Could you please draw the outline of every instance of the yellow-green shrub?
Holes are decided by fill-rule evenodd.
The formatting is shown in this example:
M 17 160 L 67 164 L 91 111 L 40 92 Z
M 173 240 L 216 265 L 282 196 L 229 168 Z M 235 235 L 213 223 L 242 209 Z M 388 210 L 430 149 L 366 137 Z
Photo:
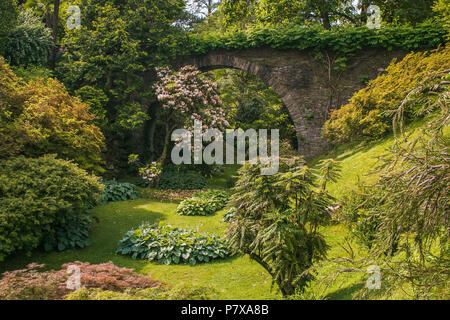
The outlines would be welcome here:
M 357 138 L 374 139 L 381 137 L 390 131 L 392 127 L 392 117 L 390 112 L 398 106 L 416 85 L 431 73 L 445 70 L 450 68 L 450 45 L 430 52 L 409 53 L 400 63 L 394 60 L 388 68 L 386 73 L 381 75 L 376 79 L 370 82 L 368 86 L 355 94 L 348 104 L 339 109 L 332 112 L 330 118 L 324 125 L 323 134 L 329 141 L 338 143 Z M 405 110 L 405 119 L 409 120 L 422 116 L 417 112 L 420 108 L 419 99 L 414 99 L 415 103 L 409 103 Z
M 99 289 L 91 289 L 83 288 L 68 294 L 65 300 L 207 300 L 211 299 L 211 295 L 215 293 L 212 289 L 204 287 L 196 287 L 186 286 L 179 288 L 168 288 L 160 286 L 146 289 L 132 289 L 125 292 L 104 291 Z
M 97 169 L 101 160 L 100 153 L 104 145 L 104 136 L 98 127 L 93 122 L 96 116 L 89 112 L 89 106 L 83 103 L 77 98 L 70 96 L 63 85 L 54 79 L 38 79 L 25 83 L 16 76 L 0 56 L 0 158 L 7 158 L 19 155 L 30 157 L 36 157 L 51 153 L 57 154 L 61 158 L 74 160 L 85 169 Z

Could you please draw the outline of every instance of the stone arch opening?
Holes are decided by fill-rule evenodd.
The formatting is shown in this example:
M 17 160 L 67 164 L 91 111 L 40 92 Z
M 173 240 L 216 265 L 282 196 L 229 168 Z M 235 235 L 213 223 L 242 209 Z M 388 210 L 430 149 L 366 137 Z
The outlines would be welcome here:
M 234 111 L 232 120 L 236 121 L 236 128 L 253 129 L 279 129 L 281 142 L 288 142 L 290 146 L 293 150 L 297 151 L 298 145 L 295 124 L 289 110 L 280 96 L 267 82 L 262 80 L 261 77 L 256 74 L 240 68 L 223 66 L 217 64 L 212 67 L 200 68 L 205 72 L 211 72 L 219 86 L 220 93 L 228 93 L 224 98 L 225 105 Z
M 347 102 L 355 92 L 363 88 L 367 84 L 361 79 L 375 79 L 389 64 L 393 58 L 402 58 L 406 53 L 402 51 L 368 50 L 363 51 L 347 59 L 345 70 L 335 74 L 327 52 L 326 58 L 318 59 L 317 52 L 310 52 L 295 50 L 279 50 L 267 48 L 256 48 L 236 51 L 213 51 L 201 56 L 186 57 L 177 62 L 178 66 L 191 64 L 204 71 L 223 68 L 239 69 L 258 77 L 268 86 L 272 88 L 285 104 L 294 123 L 298 142 L 298 152 L 308 160 L 328 150 L 330 146 L 322 137 L 322 128 L 331 111 L 338 108 Z

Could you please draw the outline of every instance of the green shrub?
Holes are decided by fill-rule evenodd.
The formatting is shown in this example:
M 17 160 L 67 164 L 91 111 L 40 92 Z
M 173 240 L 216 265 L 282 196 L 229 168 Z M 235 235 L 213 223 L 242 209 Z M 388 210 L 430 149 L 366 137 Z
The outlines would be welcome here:
M 137 229 L 127 232 L 123 239 L 119 241 L 119 246 L 116 253 L 127 255 L 131 255 L 132 259 L 147 259 L 150 261 L 156 261 L 161 264 L 186 264 L 195 265 L 199 263 L 205 263 L 214 260 L 228 257 L 231 253 L 230 249 L 227 243 L 214 235 L 207 234 L 203 234 L 193 231 L 185 230 L 163 224 L 155 225 L 144 224 Z
M 53 45 L 51 29 L 47 28 L 40 17 L 36 15 L 30 10 L 23 10 L 19 12 L 16 28 L 12 29 L 7 38 L 5 46 L 5 57 L 12 65 L 45 65 L 47 62 L 48 55 Z
M 64 246 L 69 247 L 78 247 L 80 238 L 72 238 L 73 233 L 67 233 L 70 239 L 61 236 L 58 230 L 67 229 L 75 222 L 82 220 L 88 209 L 97 204 L 101 198 L 102 186 L 96 177 L 92 176 L 72 162 L 56 159 L 54 155 L 49 155 L 34 159 L 19 157 L 9 160 L 0 160 L 0 261 L 10 254 L 18 250 L 29 252 L 38 246 L 44 238 L 52 240 L 56 247 L 63 248 L 57 242 L 62 239 Z
M 384 204 L 385 201 L 378 190 L 371 186 L 367 186 L 359 184 L 357 190 L 345 195 L 342 200 L 342 208 L 339 209 L 337 215 L 339 220 L 348 226 L 351 231 L 350 234 L 358 243 L 370 249 L 375 238 L 377 228 L 381 222 L 378 216 L 374 213 L 372 208 Z
M 73 160 L 81 167 L 89 171 L 103 172 L 101 154 L 104 144 L 104 136 L 100 129 L 93 123 L 95 115 L 91 113 L 89 105 L 81 102 L 78 98 L 71 96 L 67 91 L 63 84 L 52 78 L 42 79 L 38 77 L 25 83 L 15 75 L 5 61 L 0 55 L 0 160 L 21 155 L 32 158 L 36 158 L 48 154 L 57 154 L 60 158 Z
M 218 190 L 214 190 L 210 191 L 204 191 L 195 193 L 192 198 L 182 201 L 177 208 L 177 212 L 179 215 L 192 216 L 204 216 L 211 215 L 225 207 L 228 201 L 229 196 L 226 192 Z
M 210 190 L 208 191 L 203 191 L 197 192 L 193 194 L 193 197 L 200 198 L 209 199 L 211 203 L 212 203 L 216 211 L 217 211 L 225 207 L 228 202 L 229 198 L 229 194 L 225 191 L 221 190 Z
M 196 190 L 203 189 L 206 185 L 206 179 L 199 174 L 195 173 L 188 172 L 186 173 L 182 172 L 178 173 L 178 172 L 171 171 L 162 173 L 161 177 L 158 184 L 157 188 L 161 190 Z
M 133 200 L 140 198 L 139 192 L 136 186 L 130 183 L 121 183 L 114 181 L 106 181 L 102 182 L 105 186 L 103 193 L 103 200 L 100 204 L 104 205 L 110 202 Z
M 157 287 L 145 289 L 140 289 L 128 290 L 124 292 L 105 291 L 98 289 L 92 289 L 82 288 L 67 295 L 65 299 L 68 300 L 210 300 L 211 295 L 215 293 L 213 289 L 205 287 L 198 287 L 184 286 L 184 287 L 172 289 L 172 288 Z
M 15 26 L 17 24 L 18 10 L 17 2 L 14 0 L 2 0 L 0 3 L 0 27 L 1 25 L 0 32 L 0 55 L 4 54 L 5 43 L 5 39 L 9 33 Z

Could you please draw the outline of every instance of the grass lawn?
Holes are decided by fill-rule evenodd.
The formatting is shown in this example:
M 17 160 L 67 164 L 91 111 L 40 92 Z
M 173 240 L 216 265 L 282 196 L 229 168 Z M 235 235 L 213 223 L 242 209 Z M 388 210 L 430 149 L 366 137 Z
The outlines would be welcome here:
M 92 232 L 91 239 L 92 245 L 83 249 L 61 252 L 43 253 L 35 252 L 31 256 L 19 255 L 8 258 L 6 262 L 0 263 L 0 271 L 19 269 L 31 262 L 45 263 L 48 269 L 59 269 L 61 264 L 78 260 L 83 262 L 100 263 L 111 261 L 118 266 L 132 268 L 142 273 L 151 275 L 156 279 L 164 281 L 174 286 L 190 284 L 214 287 L 218 292 L 217 299 L 276 299 L 281 297 L 275 289 L 271 290 L 271 278 L 263 268 L 246 257 L 235 257 L 207 264 L 194 266 L 182 265 L 166 266 L 146 261 L 134 260 L 127 256 L 115 255 L 117 243 L 128 230 L 138 226 L 143 222 L 155 222 L 160 219 L 167 223 L 184 228 L 197 229 L 202 232 L 209 232 L 219 234 L 223 234 L 227 226 L 222 220 L 223 211 L 209 217 L 185 217 L 177 215 L 175 211 L 177 204 L 168 202 L 160 202 L 144 199 L 132 201 L 118 202 L 95 208 L 92 213 L 99 219 L 99 223 Z
M 227 223 L 222 222 L 223 211 L 209 217 L 188 217 L 178 216 L 175 212 L 178 203 L 148 199 L 113 203 L 93 209 L 93 214 L 100 220 L 91 233 L 91 246 L 84 249 L 49 253 L 35 252 L 29 256 L 18 254 L 9 258 L 0 265 L 0 271 L 19 269 L 31 262 L 44 263 L 48 269 L 59 269 L 61 264 L 74 261 L 101 263 L 111 261 L 121 267 L 133 268 L 139 272 L 151 275 L 156 279 L 164 281 L 174 286 L 189 284 L 214 287 L 218 292 L 217 299 L 278 299 L 282 298 L 275 288 L 271 289 L 271 278 L 263 268 L 246 257 L 239 256 L 211 263 L 196 266 L 180 265 L 169 266 L 137 260 L 115 254 L 117 243 L 128 230 L 138 226 L 143 222 L 155 222 L 160 220 L 175 226 L 223 235 L 227 227 Z M 339 148 L 322 158 L 336 158 L 342 162 L 342 180 L 338 183 L 329 185 L 329 191 L 337 198 L 355 187 L 358 180 L 371 180 L 366 175 L 374 166 L 377 156 L 382 155 L 393 142 L 393 137 L 364 146 L 347 145 Z M 335 285 L 327 289 L 319 280 L 313 281 L 306 297 L 311 298 L 320 296 L 329 299 L 351 299 L 353 294 L 362 287 L 358 283 L 364 275 L 347 273 L 341 275 Z M 341 246 L 349 235 L 349 231 L 344 225 L 328 226 L 322 230 L 330 247 L 328 258 L 345 256 L 345 251 Z M 226 188 L 228 177 L 236 174 L 237 166 L 226 167 L 224 174 L 209 180 L 208 188 Z M 336 272 L 330 266 L 325 265 L 319 269 L 318 279 Z M 363 250 L 355 245 L 357 256 Z

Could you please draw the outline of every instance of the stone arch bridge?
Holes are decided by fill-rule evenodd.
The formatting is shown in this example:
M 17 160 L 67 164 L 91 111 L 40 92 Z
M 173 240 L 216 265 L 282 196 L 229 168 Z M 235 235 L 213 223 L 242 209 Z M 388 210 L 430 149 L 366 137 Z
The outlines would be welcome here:
M 176 66 L 193 65 L 204 71 L 222 68 L 229 68 L 240 69 L 258 77 L 275 91 L 287 107 L 295 125 L 298 139 L 298 152 L 308 160 L 328 150 L 331 146 L 321 138 L 321 130 L 331 111 L 344 105 L 353 94 L 364 87 L 368 81 L 375 78 L 382 73 L 394 58 L 403 58 L 406 53 L 402 51 L 390 51 L 378 49 L 360 51 L 347 60 L 345 68 L 340 71 L 336 69 L 338 62 L 337 58 L 324 53 L 318 58 L 317 53 L 294 50 L 281 50 L 266 48 L 257 48 L 235 51 L 213 51 L 205 55 L 186 57 L 177 61 Z

